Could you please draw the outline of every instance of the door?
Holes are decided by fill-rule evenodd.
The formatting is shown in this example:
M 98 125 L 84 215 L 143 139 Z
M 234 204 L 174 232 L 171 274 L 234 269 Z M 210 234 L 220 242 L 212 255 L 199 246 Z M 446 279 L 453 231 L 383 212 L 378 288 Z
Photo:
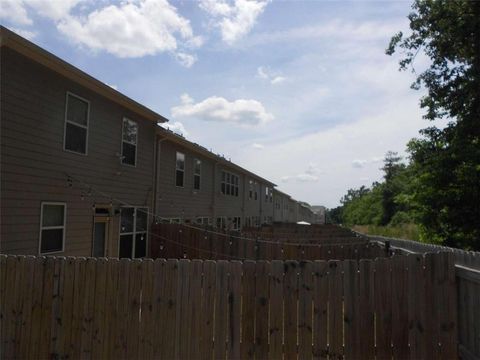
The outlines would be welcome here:
M 103 217 L 95 216 L 94 221 L 93 241 L 92 254 L 93 257 L 105 257 L 107 248 L 108 239 L 109 221 L 109 217 Z

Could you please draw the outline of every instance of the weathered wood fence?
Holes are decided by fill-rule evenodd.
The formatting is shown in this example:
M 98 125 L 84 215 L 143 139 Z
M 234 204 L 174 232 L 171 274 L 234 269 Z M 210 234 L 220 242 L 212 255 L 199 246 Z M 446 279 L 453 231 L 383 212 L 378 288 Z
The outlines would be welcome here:
M 480 360 L 480 252 L 467 251 L 431 244 L 425 244 L 409 240 L 390 238 L 378 236 L 369 236 L 358 234 L 369 240 L 384 243 L 387 241 L 394 247 L 414 253 L 424 253 L 441 251 L 450 253 L 454 260 L 457 287 L 458 307 L 458 326 L 459 330 L 458 334 L 459 348 L 460 355 L 462 359 L 471 360 Z
M 180 258 L 214 260 L 320 260 L 371 259 L 388 256 L 384 248 L 375 242 L 371 243 L 365 239 L 353 236 L 334 237 L 328 236 L 305 237 L 305 234 L 295 234 L 282 238 L 264 236 L 262 237 L 257 233 L 248 232 L 242 233 L 226 233 L 219 230 L 212 231 L 189 226 L 168 224 L 158 224 L 152 226 L 150 237 L 150 253 L 152 258 Z
M 0 256 L 1 344 L 1 358 L 36 358 L 225 359 L 341 359 L 453 359 L 457 357 L 457 332 L 454 264 L 451 254 L 439 253 L 353 261 L 257 261 L 145 260 Z

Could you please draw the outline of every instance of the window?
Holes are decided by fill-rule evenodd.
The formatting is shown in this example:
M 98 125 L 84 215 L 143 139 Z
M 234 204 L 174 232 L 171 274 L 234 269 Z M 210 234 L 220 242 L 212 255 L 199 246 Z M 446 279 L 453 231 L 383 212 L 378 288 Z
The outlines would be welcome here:
M 176 178 L 175 182 L 177 187 L 183 187 L 184 185 L 185 162 L 185 157 L 184 153 L 176 152 Z
M 138 127 L 137 123 L 129 119 L 125 118 L 123 119 L 122 138 L 122 152 L 121 163 L 127 165 L 136 166 L 137 148 Z
M 272 203 L 273 199 L 273 193 L 272 188 L 268 187 L 265 187 L 265 202 L 269 202 Z
M 65 120 L 64 137 L 64 150 L 74 152 L 80 154 L 87 155 L 88 134 L 89 112 L 89 102 L 86 100 L 71 93 L 67 93 L 66 100 Z
M 239 217 L 233 217 L 232 222 L 232 230 L 240 230 L 241 226 L 241 218 Z
M 66 203 L 44 202 L 41 206 L 40 233 L 40 254 L 45 254 L 49 253 L 60 252 L 64 250 L 65 229 L 66 215 Z
M 195 190 L 200 190 L 201 176 L 201 160 L 197 159 L 194 159 L 194 184 L 193 186 Z
M 239 195 L 239 178 L 238 176 L 225 171 L 222 171 L 222 175 L 221 192 L 222 194 L 227 195 L 238 197 Z
M 224 217 L 217 217 L 216 220 L 216 227 L 220 229 L 225 229 L 226 227 L 226 218 Z
M 252 200 L 253 198 L 253 190 L 254 186 L 253 185 L 253 181 L 251 180 L 249 180 L 249 200 Z
M 123 207 L 121 210 L 120 237 L 119 252 L 119 258 L 139 258 L 146 257 L 148 225 L 148 208 L 132 207 Z
M 209 223 L 210 221 L 208 217 L 197 217 L 196 220 L 196 224 L 201 225 L 205 225 L 205 226 L 209 225 Z

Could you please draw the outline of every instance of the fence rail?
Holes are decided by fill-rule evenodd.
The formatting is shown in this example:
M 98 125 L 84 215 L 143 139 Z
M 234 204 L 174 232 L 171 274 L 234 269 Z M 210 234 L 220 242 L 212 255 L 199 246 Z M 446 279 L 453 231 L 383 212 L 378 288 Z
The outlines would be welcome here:
M 457 357 L 455 277 L 451 253 L 420 255 L 416 254 L 371 260 L 319 261 L 257 261 L 145 260 L 0 256 L 1 343 L 0 358 L 88 358 L 265 359 L 375 359 L 452 359 Z

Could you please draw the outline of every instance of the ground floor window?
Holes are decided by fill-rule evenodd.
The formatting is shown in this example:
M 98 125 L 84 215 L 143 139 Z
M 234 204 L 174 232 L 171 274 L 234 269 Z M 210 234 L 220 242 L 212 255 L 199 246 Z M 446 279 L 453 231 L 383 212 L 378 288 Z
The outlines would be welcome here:
M 147 249 L 148 221 L 148 208 L 142 207 L 122 207 L 121 210 L 120 235 L 119 250 L 119 258 L 138 258 L 145 257 Z
M 197 217 L 196 220 L 196 224 L 201 225 L 202 225 L 206 226 L 210 224 L 210 220 L 209 217 Z
M 66 204 L 57 202 L 42 202 L 41 205 L 40 234 L 39 254 L 45 254 L 57 252 L 62 252 L 64 249 L 66 218 Z
M 240 230 L 241 226 L 241 218 L 239 217 L 233 217 L 232 220 L 232 229 L 235 230 Z
M 226 218 L 224 217 L 217 217 L 216 220 L 216 227 L 220 229 L 225 229 L 226 227 Z

